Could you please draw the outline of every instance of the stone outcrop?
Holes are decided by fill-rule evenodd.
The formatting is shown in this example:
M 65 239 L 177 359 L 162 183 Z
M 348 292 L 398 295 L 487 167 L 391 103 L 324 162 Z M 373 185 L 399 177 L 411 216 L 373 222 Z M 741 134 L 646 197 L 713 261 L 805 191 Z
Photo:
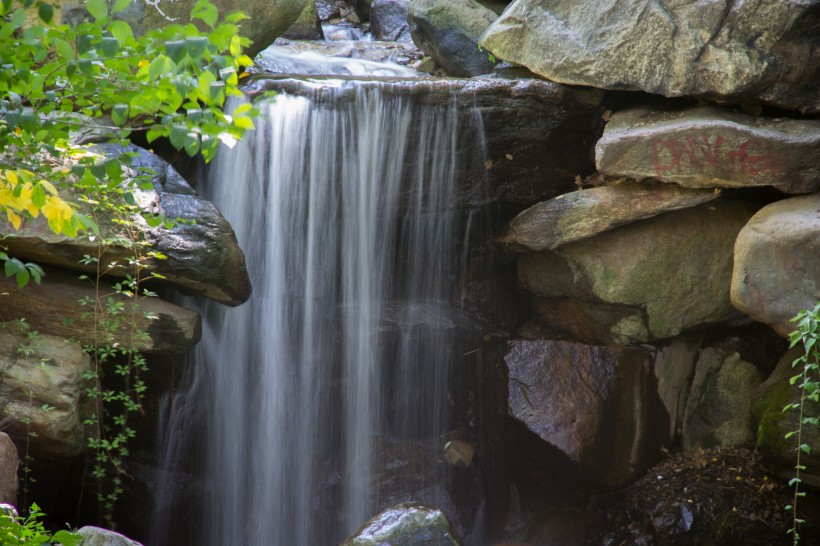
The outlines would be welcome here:
M 17 503 L 18 483 L 18 473 L 19 459 L 17 449 L 9 436 L 5 432 L 0 432 L 0 504 L 9 504 L 13 505 Z
M 669 96 L 693 95 L 734 101 L 763 102 L 808 113 L 820 111 L 820 56 L 817 51 L 816 30 L 820 16 L 816 3 L 798 0 L 733 2 L 729 0 L 681 3 L 671 0 L 655 0 L 600 2 L 596 0 L 516 0 L 481 38 L 481 44 L 501 59 L 524 66 L 553 81 L 611 89 L 638 90 Z
M 695 368 L 699 340 L 681 336 L 665 347 L 659 348 L 656 354 L 653 369 L 656 379 L 659 396 L 669 417 L 668 434 L 666 445 L 672 445 L 680 437 L 688 397 Z
M 751 406 L 754 393 L 762 381 L 754 364 L 743 361 L 737 352 L 726 353 L 717 348 L 710 347 L 700 351 L 697 361 L 683 421 L 682 436 L 682 445 L 685 450 L 691 450 L 700 447 L 711 448 L 741 445 L 750 443 L 755 437 L 752 424 Z
M 294 40 L 323 40 L 324 37 L 315 0 L 307 0 L 304 8 L 299 16 L 281 37 Z
M 562 194 L 548 201 L 536 204 L 518 215 L 508 224 L 506 231 L 497 241 L 504 249 L 523 252 L 530 251 L 553 250 L 565 244 L 581 240 L 626 224 L 670 211 L 695 206 L 719 197 L 720 192 L 688 189 L 653 181 L 640 182 L 626 180 L 610 185 Z
M 343 546 L 380 546 L 386 544 L 393 546 L 461 546 L 461 540 L 454 531 L 445 515 L 438 509 L 427 505 L 412 503 L 403 503 L 386 510 L 371 519 L 340 545 Z
M 7 424 L 6 432 L 13 437 L 18 445 L 29 445 L 29 455 L 45 459 L 74 457 L 86 449 L 86 439 L 81 416 L 81 406 L 85 385 L 84 374 L 91 369 L 89 358 L 79 345 L 61 338 L 40 334 L 29 341 L 24 332 L 18 329 L 0 330 L 0 419 Z
M 148 353 L 183 354 L 199 341 L 201 334 L 201 321 L 199 313 L 154 297 L 140 297 L 132 320 L 131 298 L 118 294 L 110 284 L 101 281 L 99 288 L 101 311 L 100 320 L 119 324 L 115 331 L 103 333 L 102 328 L 95 333 L 95 319 L 91 302 L 96 301 L 97 289 L 90 280 L 80 281 L 77 276 L 50 269 L 40 284 L 31 283 L 20 290 L 13 279 L 0 278 L 0 320 L 9 321 L 25 317 L 31 326 L 42 333 L 75 340 L 82 344 L 93 344 L 95 339 L 116 346 L 129 347 Z
M 530 205 L 577 188 L 573 181 L 576 176 L 590 174 L 595 170 L 590 155 L 603 126 L 601 102 L 603 94 L 597 90 L 579 89 L 539 80 L 523 79 L 484 78 L 471 80 L 453 79 L 438 79 L 380 84 L 382 91 L 390 95 L 413 96 L 419 104 L 458 108 L 458 119 L 466 125 L 479 118 L 485 133 L 486 162 L 461 161 L 461 153 L 479 159 L 485 152 L 480 142 L 467 142 L 466 149 L 458 150 L 460 162 L 466 166 L 460 178 L 452 206 L 470 208 L 496 203 Z M 245 92 L 253 95 L 269 90 L 313 97 L 321 87 L 314 78 L 309 83 L 296 79 L 268 79 L 260 77 L 251 81 Z M 363 82 L 348 89 L 351 99 L 369 84 Z
M 459 77 L 470 77 L 491 72 L 494 66 L 485 51 L 481 51 L 478 46 L 478 38 L 497 17 L 496 13 L 473 0 L 411 0 L 408 11 L 408 22 L 413 41 L 418 47 L 426 52 L 449 75 Z
M 739 233 L 734 252 L 734 268 L 731 287 L 731 299 L 734 306 L 757 321 L 768 324 L 781 335 L 786 336 L 794 329 L 794 324 L 789 321 L 801 310 L 814 308 L 820 297 L 820 193 L 806 196 L 794 197 L 773 203 L 760 210 Z
M 106 529 L 90 526 L 84 526 L 76 532 L 83 537 L 79 546 L 143 546 L 141 544 L 113 531 Z
M 373 0 L 370 12 L 370 29 L 374 39 L 395 42 L 413 42 L 408 21 L 408 7 L 411 0 Z
M 153 272 L 163 276 L 161 281 L 185 291 L 198 294 L 228 305 L 237 305 L 247 300 L 251 290 L 243 253 L 238 245 L 232 228 L 214 205 L 198 196 L 172 167 L 156 156 L 132 145 L 128 150 L 140 154 L 131 162 L 134 169 L 144 167 L 153 169 L 157 173 L 153 178 L 155 192 L 137 191 L 136 198 L 144 210 L 163 214 L 167 219 L 181 219 L 173 228 L 143 226 L 145 240 L 151 243 L 150 250 L 164 254 L 168 259 L 148 259 L 143 275 L 148 278 Z M 4 243 L 12 255 L 37 262 L 84 271 L 96 271 L 96 265 L 80 263 L 85 255 L 96 256 L 98 252 L 97 242 L 85 237 L 71 238 L 53 233 L 44 218 L 26 220 L 20 230 L 15 230 L 4 219 L 0 219 L 0 231 L 8 236 Z M 133 273 L 126 265 L 132 254 L 125 246 L 114 245 L 107 248 L 102 260 L 103 269 L 115 276 L 122 276 Z M 114 146 L 102 145 L 97 150 L 112 154 L 119 153 Z M 103 233 L 112 226 L 100 224 Z
M 756 117 L 711 107 L 701 107 L 680 111 L 657 111 L 641 108 L 614 113 L 596 147 L 596 165 L 602 173 L 615 176 L 627 176 L 640 179 L 651 177 L 689 187 L 725 187 L 729 188 L 771 186 L 788 193 L 806 193 L 820 190 L 820 120 L 800 120 Z
M 655 459 L 666 434 L 665 428 L 666 416 L 655 390 L 650 368 L 651 354 L 641 348 L 594 346 L 565 341 L 519 341 L 513 341 L 504 359 L 508 370 L 508 412 L 545 442 L 559 449 L 578 465 L 584 475 L 609 486 L 618 487 L 641 475 Z
M 536 297 L 534 304 L 541 319 L 580 340 L 595 343 L 635 343 L 671 337 L 688 328 L 704 324 L 721 322 L 738 316 L 728 300 L 732 269 L 732 250 L 737 234 L 754 212 L 754 207 L 742 202 L 716 200 L 705 205 L 671 212 L 615 229 L 588 239 L 565 245 L 555 250 L 523 255 L 519 260 L 519 286 Z

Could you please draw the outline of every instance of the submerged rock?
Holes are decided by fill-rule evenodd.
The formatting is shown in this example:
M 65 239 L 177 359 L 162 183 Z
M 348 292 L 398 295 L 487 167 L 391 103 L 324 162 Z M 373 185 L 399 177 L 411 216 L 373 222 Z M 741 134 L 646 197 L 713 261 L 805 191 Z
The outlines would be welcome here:
M 455 533 L 445 515 L 438 509 L 430 506 L 414 503 L 403 503 L 388 509 L 374 517 L 341 544 L 341 546 L 383 546 L 387 543 L 391 546 L 461 546 L 461 540 Z
M 496 13 L 473 0 L 412 0 L 408 12 L 408 22 L 414 43 L 432 57 L 435 62 L 445 70 L 448 75 L 459 77 L 470 77 L 491 72 L 494 66 L 486 52 L 479 49 L 478 38 L 497 17 Z
M 738 317 L 728 298 L 732 266 L 732 250 L 738 233 L 755 211 L 753 206 L 742 202 L 716 200 L 705 205 L 671 212 L 615 229 L 588 239 L 565 245 L 555 250 L 523 255 L 519 260 L 519 286 L 536 297 L 534 304 L 539 315 L 547 324 L 588 342 L 628 344 L 672 337 L 684 330 L 703 324 L 721 322 Z
M 640 179 L 650 177 L 692 188 L 711 187 L 746 187 L 771 186 L 788 193 L 806 193 L 820 190 L 820 120 L 799 120 L 766 118 L 736 113 L 713 107 L 700 107 L 687 110 L 661 112 L 640 108 L 613 114 L 596 146 L 596 163 L 600 172 L 614 176 L 627 176 Z
M 90 370 L 90 358 L 77 343 L 53 336 L 39 334 L 28 340 L 23 330 L 0 330 L 0 417 L 7 425 L 5 429 L 19 444 L 29 446 L 29 455 L 46 459 L 73 457 L 82 453 L 86 448 L 86 438 L 81 416 L 81 407 L 86 385 L 84 374 Z
M 655 390 L 650 368 L 650 353 L 637 347 L 615 347 L 595 346 L 565 341 L 531 340 L 512 341 L 504 360 L 508 371 L 508 413 L 547 443 L 558 448 L 577 464 L 586 477 L 609 486 L 620 486 L 641 475 L 656 459 L 666 435 L 664 410 Z
M 640 182 L 628 180 L 616 184 L 562 194 L 546 202 L 539 203 L 519 214 L 508 225 L 505 233 L 496 241 L 508 250 L 525 251 L 553 250 L 562 245 L 587 238 L 623 225 L 673 210 L 690 207 L 715 199 L 721 194 L 715 191 L 685 189 L 675 185 L 652 181 Z
M 173 228 L 141 226 L 145 241 L 150 243 L 150 250 L 164 254 L 168 259 L 147 258 L 142 274 L 144 279 L 155 273 L 163 276 L 161 281 L 187 292 L 199 294 L 227 305 L 237 305 L 249 299 L 251 288 L 243 252 L 239 247 L 231 226 L 212 203 L 198 196 L 172 167 L 156 156 L 134 145 L 125 149 L 139 154 L 132 161 L 132 168 L 147 167 L 156 172 L 152 179 L 154 192 L 136 191 L 136 198 L 143 210 L 163 214 L 167 219 L 181 219 Z M 12 255 L 42 263 L 84 271 L 96 271 L 96 264 L 82 263 L 85 255 L 94 256 L 98 255 L 98 242 L 84 236 L 73 238 L 53 233 L 44 218 L 26 220 L 20 230 L 14 230 L 4 219 L 0 221 L 0 230 L 6 235 L 5 244 Z M 101 262 L 102 270 L 119 277 L 134 273 L 127 265 L 134 251 L 119 245 L 107 246 Z M 101 145 L 96 150 L 116 156 L 124 150 L 112 145 Z M 101 222 L 100 229 L 104 232 L 112 226 Z
M 596 0 L 516 0 L 481 38 L 481 44 L 501 59 L 524 66 L 553 81 L 612 89 L 638 90 L 670 96 L 696 95 L 738 101 L 763 102 L 808 113 L 820 111 L 820 56 L 817 49 L 817 28 L 820 12 L 816 3 L 798 0 L 734 2 L 730 0 L 686 2 L 672 0 L 600 2 Z
M 820 299 L 820 193 L 804 196 L 794 197 L 773 203 L 758 211 L 739 233 L 734 252 L 734 268 L 731 287 L 731 299 L 734 306 L 757 321 L 767 324 L 784 337 L 794 330 L 795 324 L 789 321 L 801 310 L 812 309 Z

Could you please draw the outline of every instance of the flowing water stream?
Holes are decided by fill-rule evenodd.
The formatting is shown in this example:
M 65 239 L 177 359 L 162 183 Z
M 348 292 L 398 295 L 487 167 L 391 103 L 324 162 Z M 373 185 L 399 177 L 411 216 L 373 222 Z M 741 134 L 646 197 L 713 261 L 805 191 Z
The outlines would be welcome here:
M 448 421 L 448 374 L 459 343 L 457 282 L 465 257 L 462 215 L 454 207 L 457 178 L 468 158 L 460 139 L 480 139 L 480 130 L 472 120 L 463 120 L 454 104 L 424 105 L 416 99 L 425 92 L 396 93 L 397 84 L 322 80 L 298 96 L 282 93 L 262 104 L 256 130 L 234 148 L 221 155 L 211 170 L 204 190 L 232 224 L 246 256 L 254 290 L 251 300 L 236 309 L 202 303 L 204 326 L 188 391 L 176 397 L 166 428 L 165 455 L 169 468 L 190 463 L 190 451 L 197 451 L 204 488 L 188 495 L 203 505 L 191 508 L 199 520 L 192 544 L 260 546 L 333 545 L 377 512 L 387 494 L 374 485 L 389 446 L 413 443 L 440 453 Z M 158 523 L 151 544 L 172 544 L 168 527 Z

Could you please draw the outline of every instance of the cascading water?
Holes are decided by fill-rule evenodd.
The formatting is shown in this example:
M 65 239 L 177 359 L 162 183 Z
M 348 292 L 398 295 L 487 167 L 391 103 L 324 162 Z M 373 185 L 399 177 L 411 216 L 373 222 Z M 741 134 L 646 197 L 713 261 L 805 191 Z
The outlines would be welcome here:
M 198 545 L 334 545 L 371 516 L 382 500 L 373 479 L 385 446 L 411 441 L 441 451 L 440 436 L 447 426 L 447 375 L 456 350 L 457 327 L 450 316 L 458 271 L 463 265 L 464 248 L 454 205 L 456 177 L 464 157 L 458 135 L 467 127 L 454 106 L 421 105 L 412 97 L 393 92 L 393 83 L 356 83 L 335 81 L 316 84 L 315 91 L 299 97 L 281 93 L 261 106 L 256 130 L 229 152 L 224 153 L 211 170 L 205 192 L 230 220 L 245 253 L 255 292 L 250 301 L 235 310 L 207 303 L 203 306 L 204 328 L 189 392 L 174 401 L 175 414 L 199 413 L 203 426 L 169 430 L 168 456 L 180 458 L 178 446 L 195 441 L 203 450 L 202 470 L 207 483 Z M 151 544 L 168 543 L 167 528 L 155 530 Z

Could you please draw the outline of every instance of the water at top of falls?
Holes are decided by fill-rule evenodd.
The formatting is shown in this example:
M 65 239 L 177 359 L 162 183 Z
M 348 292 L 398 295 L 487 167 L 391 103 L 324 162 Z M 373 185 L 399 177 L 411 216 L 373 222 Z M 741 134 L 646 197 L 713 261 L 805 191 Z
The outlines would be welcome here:
M 254 71 L 277 74 L 362 76 L 375 77 L 419 77 L 419 73 L 414 70 L 388 61 L 397 55 L 395 48 L 385 48 L 375 44 L 356 42 L 321 44 L 310 45 L 319 51 L 299 49 L 305 47 L 304 43 L 285 45 L 275 44 L 262 51 L 256 58 Z M 377 59 L 368 59 L 366 55 L 373 55 Z
M 284 93 L 261 105 L 255 129 L 232 150 L 221 150 L 203 188 L 231 223 L 245 254 L 255 293 L 247 303 L 235 309 L 203 303 L 203 338 L 198 347 L 191 388 L 175 404 L 196 404 L 200 424 L 166 432 L 178 444 L 195 440 L 202 448 L 201 494 L 195 497 L 198 519 L 189 544 L 255 546 L 334 545 L 389 503 L 412 500 L 444 504 L 445 487 L 429 477 L 441 472 L 438 462 L 431 463 L 423 482 L 396 472 L 395 453 L 429 453 L 431 461 L 439 460 L 448 424 L 448 373 L 460 352 L 457 283 L 466 256 L 458 211 L 453 208 L 457 179 L 467 161 L 483 161 L 465 154 L 460 138 L 481 139 L 480 130 L 456 104 L 423 105 L 414 94 L 387 92 L 392 84 L 362 86 L 348 80 L 294 96 Z M 168 530 L 157 528 L 151 544 L 172 544 Z M 316 71 L 325 72 L 334 61 L 322 61 Z M 333 100 L 344 86 L 347 99 Z M 177 407 L 179 416 L 192 413 Z

